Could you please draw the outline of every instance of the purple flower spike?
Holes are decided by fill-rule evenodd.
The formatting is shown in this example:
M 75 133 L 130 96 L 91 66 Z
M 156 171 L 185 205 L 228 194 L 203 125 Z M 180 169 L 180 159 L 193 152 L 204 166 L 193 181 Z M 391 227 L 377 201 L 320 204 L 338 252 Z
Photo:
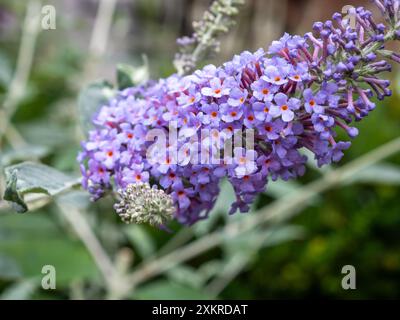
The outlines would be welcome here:
M 236 198 L 229 213 L 247 212 L 258 194 L 262 192 L 269 181 L 294 179 L 304 174 L 307 158 L 300 152 L 304 147 L 312 152 L 319 166 L 340 161 L 351 143 L 347 141 L 340 141 L 338 131 L 346 132 L 351 140 L 359 134 L 352 122 L 363 120 L 376 106 L 374 97 L 381 100 L 391 95 L 390 83 L 383 75 L 392 68 L 389 62 L 400 63 L 400 54 L 383 48 L 388 40 L 400 40 L 400 0 L 374 0 L 384 19 L 373 18 L 372 13 L 362 8 L 354 9 L 355 27 L 339 13 L 333 14 L 333 20 L 314 23 L 314 33 L 308 33 L 303 37 L 286 34 L 279 40 L 272 43 L 267 54 L 261 49 L 253 53 L 245 51 L 219 67 L 208 65 L 188 76 L 173 75 L 168 78 L 123 90 L 97 113 L 93 120 L 95 128 L 89 132 L 78 158 L 82 175 L 82 186 L 91 193 L 93 200 L 99 199 L 109 190 L 122 188 L 123 201 L 116 206 L 117 213 L 127 222 L 151 221 L 154 225 L 172 214 L 179 222 L 189 225 L 207 217 L 214 205 L 220 191 L 219 184 L 224 177 L 232 184 Z M 148 139 L 154 131 L 167 136 Z M 253 137 L 252 146 L 238 144 Z M 133 195 L 140 195 L 139 201 Z M 188 39 L 182 42 L 189 44 Z

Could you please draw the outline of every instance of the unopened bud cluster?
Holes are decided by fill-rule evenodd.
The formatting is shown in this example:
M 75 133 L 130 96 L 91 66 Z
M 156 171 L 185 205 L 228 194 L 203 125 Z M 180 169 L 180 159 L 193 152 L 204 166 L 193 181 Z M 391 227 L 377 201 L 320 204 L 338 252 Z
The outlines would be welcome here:
M 184 37 L 177 40 L 177 42 L 180 47 L 179 53 L 176 56 L 174 62 L 179 74 L 185 74 L 194 70 L 198 61 L 202 60 L 211 54 L 219 52 L 220 44 L 218 40 L 218 36 L 229 31 L 229 29 L 235 22 L 233 17 L 238 14 L 238 7 L 244 3 L 244 0 L 215 0 L 204 14 L 201 20 L 193 23 L 194 34 L 190 37 Z
M 153 226 L 157 226 L 164 225 L 167 221 L 171 220 L 175 211 L 173 203 L 172 197 L 164 192 L 163 190 L 155 188 L 151 188 L 148 183 L 139 183 L 137 184 L 129 184 L 125 190 L 119 190 L 118 192 L 121 198 L 120 202 L 115 204 L 114 207 L 118 214 L 125 223 L 137 223 L 135 224 L 147 223 Z

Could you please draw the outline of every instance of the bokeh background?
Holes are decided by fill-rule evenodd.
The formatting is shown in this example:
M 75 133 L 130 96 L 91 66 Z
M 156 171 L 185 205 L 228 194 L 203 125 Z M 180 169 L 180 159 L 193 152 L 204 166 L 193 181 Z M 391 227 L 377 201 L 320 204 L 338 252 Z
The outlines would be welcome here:
M 359 173 L 353 180 L 318 195 L 290 220 L 275 224 L 261 226 L 252 232 L 224 241 L 154 277 L 150 277 L 131 290 L 125 297 L 137 299 L 219 298 L 224 299 L 303 298 L 400 298 L 400 153 Z M 23 25 L 28 6 L 37 1 L 21 0 L 0 0 L 0 102 L 6 98 L 14 75 L 23 34 L 34 38 L 33 47 L 26 49 L 27 61 L 32 57 L 32 65 L 15 101 L 16 109 L 0 148 L 0 159 L 2 167 L 24 160 L 40 161 L 65 172 L 78 173 L 76 158 L 82 136 L 78 121 L 77 100 L 80 89 L 94 80 L 105 79 L 115 83 L 115 65 L 120 62 L 137 66 L 143 64 L 143 53 L 147 56 L 151 78 L 166 76 L 174 72 L 172 60 L 177 49 L 175 38 L 192 32 L 191 23 L 200 17 L 209 4 L 207 0 L 133 0 L 103 1 L 103 12 L 99 12 L 100 0 L 51 0 L 41 4 L 52 4 L 56 9 L 56 30 L 39 30 L 37 36 Z M 14 214 L 3 202 L 0 206 L 0 299 L 101 299 L 111 297 L 93 257 L 65 216 L 69 209 L 53 202 L 26 214 Z M 173 232 L 169 233 L 146 226 L 127 226 L 120 222 L 112 208 L 112 199 L 105 199 L 94 204 L 88 203 L 86 194 L 77 192 L 78 208 L 112 262 L 121 274 L 135 270 L 158 255 L 173 252 L 179 257 L 180 247 L 208 237 L 210 233 L 226 225 L 245 219 L 247 215 L 227 216 L 227 203 L 231 196 L 226 187 L 222 199 L 213 213 L 214 218 L 186 229 L 173 224 Z M 312 28 L 312 22 L 327 19 L 346 4 L 370 6 L 368 1 L 338 0 L 330 1 L 308 0 L 247 0 L 240 12 L 237 25 L 222 40 L 221 53 L 207 61 L 218 64 L 244 49 L 253 50 L 266 46 L 285 32 L 303 34 Z M 400 135 L 400 80 L 397 69 L 387 76 L 392 79 L 394 95 L 379 105 L 372 115 L 357 125 L 361 133 L 343 159 L 341 166 L 393 139 Z M 300 189 L 323 174 L 310 163 L 308 173 L 300 180 L 288 183 L 276 182 L 258 200 L 255 209 L 264 208 L 283 196 Z M 57 272 L 57 290 L 43 290 L 40 285 L 42 265 L 55 265 Z M 353 265 L 357 271 L 357 290 L 343 290 L 341 269 L 344 265 Z M 103 23 L 98 25 L 99 15 Z

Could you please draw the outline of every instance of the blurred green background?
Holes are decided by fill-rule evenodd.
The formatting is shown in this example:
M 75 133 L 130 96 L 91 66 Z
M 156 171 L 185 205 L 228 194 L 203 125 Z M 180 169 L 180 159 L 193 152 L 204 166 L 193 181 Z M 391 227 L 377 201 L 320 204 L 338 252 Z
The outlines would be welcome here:
M 213 248 L 155 278 L 147 280 L 128 294 L 129 298 L 177 299 L 182 298 L 258 299 L 269 298 L 400 298 L 400 153 L 358 176 L 356 182 L 339 186 L 320 195 L 287 225 L 267 226 L 258 232 L 272 232 L 272 236 L 259 247 L 251 236 L 244 235 Z M 152 79 L 174 73 L 172 61 L 176 49 L 175 38 L 191 33 L 191 22 L 201 17 L 210 2 L 199 0 L 117 0 L 109 29 L 100 40 L 92 37 L 99 5 L 97 0 L 54 0 L 45 2 L 56 7 L 56 30 L 40 30 L 35 46 L 31 71 L 18 103 L 16 112 L 12 119 L 13 126 L 1 146 L 0 160 L 3 167 L 24 160 L 39 160 L 62 171 L 76 173 L 78 169 L 76 158 L 82 134 L 78 126 L 76 102 L 79 91 L 85 84 L 98 79 L 115 80 L 115 65 L 121 62 L 138 66 L 142 63 L 142 53 L 147 55 Z M 89 253 L 56 205 L 51 203 L 35 211 L 21 215 L 3 207 L 0 212 L 0 298 L 45 299 L 107 298 L 101 275 Z M 166 253 L 183 243 L 206 237 L 210 232 L 239 219 L 246 219 L 246 215 L 227 217 L 225 201 L 230 196 L 228 190 L 214 213 L 215 218 L 184 230 L 176 224 L 171 234 L 145 226 L 127 226 L 120 222 L 113 210 L 111 198 L 88 204 L 86 194 L 76 193 L 80 207 L 106 251 L 119 268 L 131 270 L 149 259 L 167 243 Z M 368 5 L 368 1 L 263 0 L 248 0 L 241 9 L 237 24 L 229 34 L 223 37 L 221 53 L 209 61 L 218 64 L 245 49 L 254 50 L 271 42 L 285 31 L 302 34 L 310 29 L 313 21 L 327 19 L 335 11 L 340 11 L 345 4 Z M 400 135 L 400 79 L 397 70 L 387 76 L 392 79 L 394 96 L 379 104 L 373 114 L 357 125 L 361 133 L 347 152 L 340 166 Z M 24 18 L 29 1 L 0 0 L 0 102 L 6 97 L 14 73 L 24 26 Z M 262 208 L 282 196 L 319 177 L 322 171 L 311 168 L 299 182 L 270 184 L 269 192 L 260 196 L 256 208 Z M 40 289 L 42 265 L 55 265 L 57 272 L 57 290 Z M 357 271 L 357 290 L 343 290 L 341 269 L 344 265 L 354 265 Z

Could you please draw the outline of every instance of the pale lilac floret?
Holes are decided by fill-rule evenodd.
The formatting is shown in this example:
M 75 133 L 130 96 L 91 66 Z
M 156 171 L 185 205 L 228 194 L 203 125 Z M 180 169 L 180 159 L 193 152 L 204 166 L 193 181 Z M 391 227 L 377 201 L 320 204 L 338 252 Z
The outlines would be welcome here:
M 264 73 L 265 75 L 261 77 L 261 79 L 269 83 L 280 86 L 281 85 L 285 84 L 289 81 L 286 78 L 286 74 L 282 74 L 280 70 L 276 67 L 272 65 L 268 65 L 270 66 L 267 66 Z
M 226 87 L 223 86 L 220 79 L 218 78 L 212 78 L 209 83 L 210 87 L 204 87 L 201 89 L 201 93 L 205 96 L 210 96 L 215 98 L 219 98 L 225 95 L 228 95 L 230 91 L 230 88 Z
M 305 111 L 311 114 L 312 113 L 324 113 L 324 109 L 325 110 L 323 105 L 325 101 L 325 97 L 318 93 L 315 95 L 313 94 L 312 89 L 308 88 L 309 89 L 305 89 L 303 94 L 305 102 L 304 105 Z
M 261 101 L 272 101 L 274 94 L 277 90 L 277 87 L 272 85 L 269 83 L 261 79 L 259 79 L 252 84 L 251 87 L 253 91 L 253 96 L 257 99 Z
M 281 117 L 283 121 L 288 122 L 292 121 L 294 118 L 294 111 L 300 108 L 300 100 L 296 98 L 292 98 L 288 99 L 287 95 L 283 93 L 277 93 L 274 97 L 274 104 L 271 105 L 271 115 L 274 117 Z
M 247 90 L 242 90 L 238 88 L 235 88 L 231 90 L 229 98 L 227 102 L 230 106 L 237 107 L 242 106 L 246 100 L 248 94 Z
M 257 152 L 253 150 L 246 150 L 243 148 L 235 148 L 234 151 L 234 163 L 236 166 L 234 170 L 235 172 L 236 177 L 241 178 L 244 176 L 249 175 L 253 173 L 257 170 L 256 161 L 257 156 Z

